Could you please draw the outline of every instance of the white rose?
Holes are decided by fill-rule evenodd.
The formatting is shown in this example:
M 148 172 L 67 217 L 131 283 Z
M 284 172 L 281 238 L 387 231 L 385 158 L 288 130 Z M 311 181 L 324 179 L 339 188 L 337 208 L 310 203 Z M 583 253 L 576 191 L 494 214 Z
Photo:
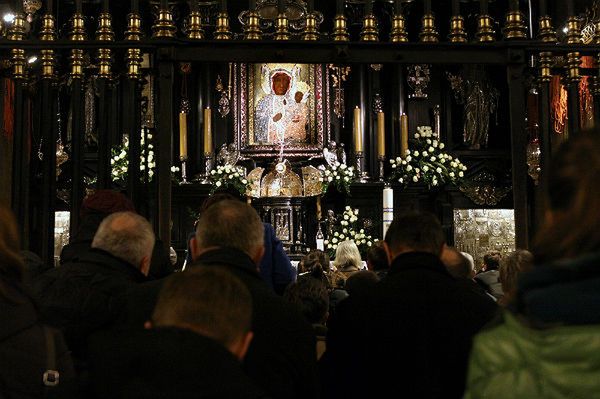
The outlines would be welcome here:
M 338 242 L 338 239 L 334 237 L 332 240 L 332 243 L 335 244 Z
M 428 153 L 425 151 L 423 151 L 421 155 L 424 157 L 428 156 Z
M 406 168 L 407 171 L 410 171 L 414 168 L 410 165 L 408 165 Z
M 440 143 L 439 146 L 440 149 L 442 149 L 446 146 L 445 145 L 444 143 Z
M 409 155 L 411 153 L 409 149 L 408 148 L 405 152 L 405 154 Z
M 340 165 L 340 169 L 346 169 L 347 166 L 345 164 L 341 164 L 343 165 Z
M 398 166 L 395 164 L 393 164 L 392 167 L 394 169 Z
M 349 177 L 344 177 L 344 181 L 349 182 L 350 178 L 349 180 Z
M 344 214 L 344 220 L 349 220 L 350 217 L 346 214 Z
M 422 167 L 424 168 L 422 168 L 424 172 L 426 172 L 430 169 L 429 168 L 426 164 L 425 166 Z
M 332 182 L 333 180 L 334 179 L 330 176 L 326 179 L 328 179 L 328 182 Z
M 455 173 L 454 172 L 450 172 L 449 175 L 452 179 L 453 178 L 455 177 Z
M 438 182 L 437 180 L 433 180 L 432 184 L 433 186 L 437 186 Z
M 413 176 L 413 182 L 416 182 L 414 183 L 418 182 L 418 177 L 417 176 Z
M 432 144 L 432 141 L 429 139 L 427 139 L 426 142 L 429 146 L 430 145 Z
M 371 247 L 372 246 L 372 242 L 368 241 L 370 242 L 367 242 L 367 246 Z
M 442 173 L 442 170 L 439 166 L 436 170 L 437 173 Z
M 247 183 L 248 185 L 248 181 L 246 179 L 242 179 L 242 184 L 246 185 Z M 322 179 L 321 180 L 322 182 Z
M 153 138 L 153 136 L 150 132 L 148 135 L 147 133 L 147 137 L 149 140 Z
M 420 137 L 419 133 L 415 133 L 414 136 L 416 139 L 420 138 Z
M 336 180 L 340 180 L 340 176 L 336 176 L 335 178 Z
M 461 170 L 458 175 L 460 175 L 458 176 L 462 178 L 464 175 L 464 174 Z
M 406 161 L 402 161 L 402 165 L 407 165 L 407 162 Z
M 438 146 L 438 141 L 436 140 L 433 141 L 433 146 L 436 147 Z
M 363 238 L 361 241 L 362 244 L 365 244 L 366 242 L 365 238 L 364 240 Z
M 154 173 L 151 169 L 148 173 L 148 176 L 151 177 L 152 177 Z
M 429 147 L 428 151 L 431 153 L 432 152 L 434 152 L 434 148 L 433 147 Z
M 419 156 L 419 152 L 418 151 L 414 151 L 413 155 L 416 157 L 417 156 Z
M 141 171 L 145 170 L 145 165 L 143 164 L 140 165 L 140 170 L 143 170 Z
M 213 175 L 215 175 L 217 173 L 216 170 L 211 170 L 210 174 Z
M 220 187 L 222 185 L 221 181 L 218 181 L 214 184 L 218 187 Z
M 412 158 L 409 154 L 406 158 L 406 161 L 409 162 L 413 159 Z
M 400 178 L 399 181 L 401 183 L 405 182 L 404 181 L 403 178 Z

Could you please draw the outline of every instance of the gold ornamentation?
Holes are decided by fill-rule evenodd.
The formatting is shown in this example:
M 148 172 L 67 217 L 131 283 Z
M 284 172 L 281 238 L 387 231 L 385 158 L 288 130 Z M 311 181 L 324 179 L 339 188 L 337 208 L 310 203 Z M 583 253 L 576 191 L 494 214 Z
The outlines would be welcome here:
M 220 12 L 217 16 L 217 25 L 214 36 L 215 40 L 232 40 L 232 33 L 229 27 L 229 17 L 227 12 Z
M 493 28 L 493 19 L 488 15 L 480 15 L 477 19 L 478 27 L 476 35 L 478 41 L 482 43 L 490 42 L 494 41 L 495 32 Z
M 360 33 L 360 37 L 361 41 L 374 42 L 379 40 L 377 20 L 373 14 L 369 14 L 364 17 L 363 22 L 362 29 Z
M 153 37 L 158 38 L 171 38 L 175 37 L 176 31 L 176 27 L 173 21 L 173 16 L 170 10 L 166 9 L 159 10 L 159 14 L 158 18 L 152 28 L 153 33 Z
M 347 18 L 343 15 L 336 15 L 334 20 L 333 41 L 349 41 L 350 37 L 347 28 Z
M 449 36 L 449 40 L 454 43 L 463 43 L 467 42 L 468 37 L 464 27 L 464 19 L 461 15 L 456 15 L 451 18 L 451 28 Z
M 404 15 L 399 11 L 394 15 L 392 21 L 392 30 L 390 36 L 390 40 L 393 42 L 408 42 L 408 34 L 406 30 L 406 23 Z
M 507 13 L 506 18 L 506 25 L 504 29 L 504 35 L 507 40 L 522 39 L 527 39 L 527 27 L 524 20 L 524 14 L 518 10 L 514 10 Z
M 435 19 L 433 14 L 425 14 L 422 19 L 422 27 L 420 35 L 420 42 L 439 42 L 439 34 L 436 29 L 435 24 Z
M 199 11 L 191 11 L 189 18 L 188 37 L 189 39 L 200 40 L 204 39 L 204 31 L 201 24 L 201 15 Z

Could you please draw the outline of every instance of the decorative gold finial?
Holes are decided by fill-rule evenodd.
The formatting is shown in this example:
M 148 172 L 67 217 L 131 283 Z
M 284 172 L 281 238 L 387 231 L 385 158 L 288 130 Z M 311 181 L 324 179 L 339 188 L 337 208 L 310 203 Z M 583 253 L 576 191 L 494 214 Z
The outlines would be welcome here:
M 204 39 L 204 31 L 201 24 L 201 16 L 200 11 L 196 10 L 190 13 L 189 20 L 189 25 L 187 35 L 189 39 L 201 40 Z
M 567 84 L 572 85 L 580 84 L 579 83 L 581 79 L 580 70 L 581 59 L 579 52 L 569 52 L 567 55 L 567 60 L 566 64 L 567 72 L 566 80 Z M 582 37 L 578 18 L 574 16 L 570 16 L 567 25 L 567 44 L 581 44 L 582 40 Z
M 539 19 L 539 33 L 538 37 L 540 41 L 548 43 L 557 43 L 557 36 L 552 24 L 551 18 L 548 16 L 541 16 Z M 552 74 L 553 56 L 552 52 L 540 52 L 539 59 L 540 81 L 543 82 L 550 82 L 552 79 Z
M 482 43 L 489 42 L 493 42 L 495 39 L 495 32 L 493 28 L 493 20 L 490 16 L 486 14 L 481 14 L 477 19 L 478 26 L 476 36 L 478 41 Z
M 258 13 L 254 10 L 249 10 L 247 14 L 247 19 L 246 23 L 244 27 L 244 40 L 262 40 L 262 32 L 260 28 L 259 21 L 259 17 Z
M 406 23 L 405 18 L 401 11 L 396 10 L 392 20 L 392 29 L 390 35 L 390 40 L 393 42 L 408 42 L 408 36 L 406 28 Z
M 173 21 L 173 16 L 171 11 L 167 8 L 163 8 L 159 10 L 159 14 L 157 19 L 155 23 L 152 27 L 153 35 L 154 38 L 171 38 L 175 37 L 177 29 Z
M 335 16 L 334 20 L 333 41 L 349 41 L 350 37 L 347 27 L 347 18 L 343 14 L 339 14 Z
M 454 15 L 451 19 L 451 28 L 450 33 L 448 36 L 449 40 L 454 43 L 463 43 L 467 42 L 468 38 L 467 32 L 466 32 L 464 24 L 464 18 L 460 15 Z
M 280 12 L 276 18 L 274 40 L 290 40 L 289 22 L 288 18 L 285 12 Z
M 315 41 L 319 39 L 318 25 L 317 14 L 314 12 L 308 12 L 306 19 L 306 26 L 302 34 L 302 40 L 309 41 Z
M 214 36 L 215 40 L 232 40 L 232 33 L 229 27 L 229 17 L 227 12 L 221 11 L 217 16 L 217 24 Z
M 14 79 L 24 79 L 26 76 L 26 66 L 25 51 L 22 49 L 16 48 L 11 50 L 11 55 L 13 70 L 13 75 Z M 25 38 L 25 15 L 21 12 L 16 12 L 13 24 L 10 28 L 8 34 L 8 39 L 12 41 L 23 41 Z
M 524 15 L 519 9 L 509 11 L 506 16 L 506 24 L 503 31 L 505 39 L 509 40 L 522 39 L 527 39 L 527 27 L 525 23 L 525 19 Z
M 71 30 L 68 38 L 73 41 L 82 41 L 86 40 L 86 36 L 84 24 L 84 19 L 81 13 L 76 12 L 71 19 Z M 84 57 L 84 51 L 81 49 L 73 49 L 70 56 L 71 64 L 71 69 L 70 76 L 74 79 L 80 79 L 84 77 L 83 69 Z
M 41 50 L 42 70 L 42 78 L 47 79 L 51 79 L 55 78 L 55 63 L 54 50 L 44 49 L 46 50 Z M 42 27 L 40 33 L 40 41 L 55 41 L 56 39 L 55 19 L 53 15 L 49 14 L 45 14 L 42 18 Z
M 378 29 L 378 25 L 375 16 L 371 13 L 368 14 L 363 17 L 363 23 L 362 28 L 360 34 L 360 41 L 374 42 L 379 40 Z
M 439 34 L 436 29 L 435 24 L 435 19 L 433 14 L 429 13 L 424 15 L 422 19 L 422 28 L 420 34 L 420 42 L 439 42 Z
M 126 60 L 127 68 L 127 75 L 129 79 L 137 80 L 141 78 L 141 65 L 143 60 L 140 49 L 136 48 L 131 48 L 127 50 Z M 132 13 L 128 14 L 128 19 L 127 30 L 125 34 L 125 40 L 137 42 L 141 40 L 142 35 L 141 26 L 141 18 L 135 9 Z
M 114 41 L 114 33 L 112 27 L 112 21 L 110 13 L 101 13 L 99 17 L 99 23 L 96 35 L 96 39 L 100 41 Z M 104 78 L 111 78 L 112 51 L 107 48 L 100 48 L 98 51 L 99 77 Z

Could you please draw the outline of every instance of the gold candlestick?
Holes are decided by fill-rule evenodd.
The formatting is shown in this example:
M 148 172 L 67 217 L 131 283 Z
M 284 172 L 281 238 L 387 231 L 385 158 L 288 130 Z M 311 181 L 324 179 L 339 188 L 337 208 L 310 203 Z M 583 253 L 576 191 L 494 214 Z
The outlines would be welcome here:
M 247 20 L 246 24 L 244 28 L 244 40 L 262 40 L 262 32 L 260 28 L 259 20 L 259 16 L 257 12 L 251 9 L 247 14 Z
M 420 35 L 420 42 L 439 42 L 439 34 L 436 29 L 435 24 L 435 19 L 433 14 L 425 14 L 422 19 L 422 29 Z
M 232 33 L 229 27 L 229 18 L 227 12 L 220 12 L 217 16 L 217 26 L 214 35 L 214 40 L 228 40 L 232 39 Z
M 456 15 L 451 18 L 451 28 L 450 33 L 448 37 L 451 42 L 458 43 L 463 43 L 467 42 L 468 37 L 464 27 L 464 19 L 461 15 Z
M 350 36 L 347 28 L 347 20 L 345 16 L 341 14 L 337 14 L 334 20 L 333 40 L 336 41 L 344 41 L 342 42 L 349 41 Z
M 493 42 L 494 38 L 495 32 L 493 28 L 493 22 L 492 18 L 488 15 L 480 15 L 477 20 L 478 22 L 478 27 L 476 35 L 478 41 L 482 43 L 487 42 Z
M 360 33 L 360 37 L 361 41 L 374 42 L 379 40 L 377 20 L 373 14 L 369 14 L 364 16 L 362 29 Z

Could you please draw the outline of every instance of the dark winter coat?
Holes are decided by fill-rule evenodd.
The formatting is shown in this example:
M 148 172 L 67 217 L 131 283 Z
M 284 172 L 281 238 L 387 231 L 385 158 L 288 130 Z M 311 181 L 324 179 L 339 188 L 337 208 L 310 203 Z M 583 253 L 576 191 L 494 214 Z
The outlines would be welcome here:
M 49 329 L 55 348 L 55 365 L 60 374 L 58 386 L 44 393 L 43 376 L 48 366 L 46 338 L 43 325 L 39 322 L 37 312 L 32 300 L 20 289 L 11 286 L 8 297 L 0 295 L 0 398 L 17 399 L 36 399 L 44 397 L 69 398 L 73 397 L 74 391 L 74 374 L 72 361 L 61 333 L 53 329 Z
M 34 289 L 40 304 L 43 321 L 62 330 L 70 348 L 78 358 L 85 358 L 85 347 L 87 339 L 93 332 L 111 327 L 120 318 L 124 307 L 124 294 L 134 285 L 146 280 L 145 276 L 134 266 L 100 249 L 92 249 L 73 261 L 51 270 L 45 273 L 34 282 Z
M 97 398 L 115 398 L 140 399 L 145 398 L 178 399 L 194 398 L 253 399 L 262 398 L 266 396 L 243 371 L 240 362 L 219 343 L 190 331 L 172 328 L 162 328 L 150 330 L 141 330 L 119 335 L 107 334 L 103 337 L 97 336 L 92 339 L 91 348 L 92 379 Z
M 492 299 L 478 295 L 456 282 L 436 256 L 426 253 L 413 252 L 400 255 L 393 261 L 387 277 L 376 284 L 371 293 L 358 301 L 351 296 L 338 306 L 337 317 L 329 326 L 327 351 L 323 358 L 324 376 L 329 385 L 325 391 L 331 397 L 384 397 L 386 392 L 396 392 L 404 398 L 460 398 L 463 392 L 469 351 L 473 335 L 495 315 L 497 307 Z

